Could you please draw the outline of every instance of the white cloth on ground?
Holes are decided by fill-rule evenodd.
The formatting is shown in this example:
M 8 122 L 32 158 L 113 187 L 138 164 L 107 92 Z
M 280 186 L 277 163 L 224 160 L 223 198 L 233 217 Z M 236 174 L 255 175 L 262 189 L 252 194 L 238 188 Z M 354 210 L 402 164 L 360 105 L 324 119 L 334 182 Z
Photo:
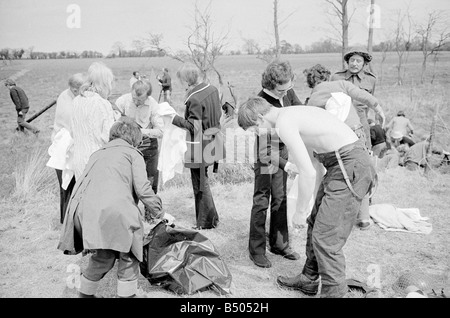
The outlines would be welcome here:
M 184 155 L 187 150 L 186 139 L 186 130 L 178 127 L 172 124 L 172 116 L 178 113 L 166 102 L 159 104 L 158 114 L 164 119 L 164 132 L 161 143 L 157 170 L 161 171 L 161 176 L 163 184 L 174 177 L 176 173 L 182 174 L 184 166 Z
M 427 217 L 422 217 L 418 208 L 398 208 L 390 204 L 374 204 L 369 207 L 369 213 L 375 222 L 383 229 L 389 231 L 398 231 L 422 234 L 430 234 L 432 230 L 432 224 L 428 222 L 429 218 Z

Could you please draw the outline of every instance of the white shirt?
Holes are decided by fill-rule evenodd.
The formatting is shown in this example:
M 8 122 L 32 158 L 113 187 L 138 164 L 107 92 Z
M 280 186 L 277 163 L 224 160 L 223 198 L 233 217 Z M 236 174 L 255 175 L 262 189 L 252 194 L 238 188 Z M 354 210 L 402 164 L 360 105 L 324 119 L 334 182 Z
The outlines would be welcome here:
M 71 129 L 73 141 L 73 145 L 69 152 L 70 167 L 74 172 L 76 181 L 80 178 L 91 154 L 105 145 L 109 140 L 109 135 L 110 129 L 114 122 L 114 112 L 111 103 L 107 100 L 103 98 L 98 94 L 90 91 L 85 91 L 84 96 L 78 95 L 73 101 L 73 111 L 71 123 Z
M 56 104 L 55 116 L 54 120 L 53 131 L 51 137 L 53 143 L 55 136 L 59 131 L 60 129 L 65 128 L 70 132 L 71 119 L 73 108 L 73 100 L 75 96 L 69 88 L 65 90 L 58 96 Z
M 131 92 L 121 96 L 116 100 L 115 104 L 119 110 L 127 116 L 133 119 L 138 123 L 141 128 L 141 132 L 146 136 L 153 138 L 161 138 L 163 135 L 164 126 L 164 122 L 162 118 L 158 113 L 159 105 L 153 97 L 149 96 L 143 105 L 137 107 L 133 101 Z

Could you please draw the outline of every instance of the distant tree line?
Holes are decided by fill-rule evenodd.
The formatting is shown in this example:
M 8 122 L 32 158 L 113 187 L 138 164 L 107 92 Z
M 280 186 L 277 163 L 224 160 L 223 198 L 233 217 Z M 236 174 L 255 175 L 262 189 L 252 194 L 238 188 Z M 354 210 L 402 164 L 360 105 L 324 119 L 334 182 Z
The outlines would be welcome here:
M 0 50 L 0 60 L 28 59 L 60 59 L 83 58 L 102 58 L 106 56 L 98 51 L 87 50 L 80 52 L 71 51 L 49 52 L 44 52 L 34 51 L 32 47 L 26 50 L 22 48 L 16 49 L 4 48 Z M 284 40 L 280 41 L 281 54 L 329 53 L 341 53 L 342 45 L 331 39 L 322 39 L 304 47 L 298 44 L 292 44 Z M 109 58 L 132 57 L 160 57 L 166 55 L 165 50 L 155 49 L 144 49 L 144 47 L 140 47 L 138 43 L 134 41 L 134 49 L 127 50 L 121 42 L 116 42 L 113 46 L 111 52 L 105 57 Z M 245 54 L 249 55 L 268 54 L 274 54 L 276 48 L 271 48 L 261 49 L 260 45 L 253 39 L 244 39 L 244 44 L 241 50 L 232 50 L 227 53 L 230 55 L 238 55 Z M 422 38 L 416 36 L 410 41 L 404 43 L 408 51 L 423 51 L 424 43 Z M 395 44 L 392 39 L 391 41 L 384 41 L 373 45 L 373 52 L 384 52 L 395 51 Z M 450 41 L 444 45 L 440 47 L 440 51 L 450 51 Z M 435 43 L 429 43 L 428 46 L 432 47 Z M 226 53 L 220 52 L 219 56 Z

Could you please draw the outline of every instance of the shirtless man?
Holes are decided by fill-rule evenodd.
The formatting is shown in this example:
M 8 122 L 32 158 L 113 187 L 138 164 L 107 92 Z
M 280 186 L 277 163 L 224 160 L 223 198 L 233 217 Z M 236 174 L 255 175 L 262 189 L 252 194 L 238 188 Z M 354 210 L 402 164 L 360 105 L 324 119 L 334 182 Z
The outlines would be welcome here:
M 261 130 L 276 129 L 278 135 L 287 147 L 300 175 L 297 208 L 299 214 L 308 213 L 308 202 L 317 189 L 315 204 L 308 220 L 306 251 L 307 258 L 302 271 L 299 275 L 292 277 L 279 276 L 276 281 L 282 286 L 299 290 L 308 295 L 317 295 L 320 279 L 322 284 L 320 297 L 327 298 L 344 297 L 347 292 L 345 273 L 345 259 L 343 248 L 350 234 L 361 204 L 361 200 L 370 190 L 376 173 L 369 156 L 363 145 L 351 128 L 326 110 L 312 106 L 280 108 L 273 107 L 260 97 L 251 97 L 238 108 L 238 125 L 245 130 L 249 129 L 259 134 Z M 323 176 L 315 171 L 322 165 L 327 169 L 327 173 Z

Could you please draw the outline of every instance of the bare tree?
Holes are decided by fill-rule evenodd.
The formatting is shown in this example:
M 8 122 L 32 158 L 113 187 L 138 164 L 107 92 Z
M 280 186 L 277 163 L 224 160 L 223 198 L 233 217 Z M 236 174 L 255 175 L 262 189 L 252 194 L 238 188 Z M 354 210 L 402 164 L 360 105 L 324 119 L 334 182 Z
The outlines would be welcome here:
M 258 58 L 263 60 L 269 62 L 275 58 L 279 58 L 281 56 L 282 48 L 280 37 L 280 29 L 284 29 L 284 25 L 287 21 L 298 9 L 294 10 L 289 14 L 287 16 L 280 19 L 279 15 L 279 11 L 278 0 L 273 0 L 273 24 L 274 30 L 275 48 L 267 50 L 262 54 L 258 54 Z
M 142 56 L 142 53 L 146 46 L 146 45 L 145 41 L 137 39 L 136 39 L 132 41 L 131 46 L 138 52 L 139 56 Z
M 123 52 L 125 48 L 125 46 L 122 42 L 118 41 L 113 44 L 112 49 L 113 52 L 118 54 L 119 57 L 121 57 L 123 56 Z
M 253 39 L 243 39 L 244 43 L 243 47 L 243 51 L 247 52 L 247 54 L 260 54 L 261 50 L 258 43 Z
M 347 6 L 348 0 L 324 0 L 332 6 L 331 12 L 328 10 L 328 15 L 333 17 L 337 17 L 339 21 L 339 27 L 332 21 L 330 19 L 329 23 L 339 36 L 340 41 L 342 46 L 342 67 L 345 68 L 345 64 L 344 57 L 345 54 L 348 49 L 348 31 L 350 22 L 354 13 L 356 9 L 353 10 L 352 14 L 348 14 Z
M 430 55 L 435 55 L 434 61 L 437 62 L 436 54 L 437 54 L 450 38 L 450 33 L 447 29 L 447 23 L 442 23 L 443 13 L 438 11 L 434 11 L 430 13 L 429 12 L 427 20 L 424 25 L 418 25 L 416 32 L 420 37 L 421 41 L 421 45 L 423 57 L 421 75 L 421 82 L 423 85 L 426 70 L 427 66 L 427 60 Z M 435 32 L 439 32 L 439 37 L 438 41 L 433 43 Z
M 367 48 L 369 54 L 372 54 L 373 40 L 374 19 L 375 7 L 375 0 L 371 0 L 370 10 L 369 25 L 368 43 Z M 372 71 L 372 64 L 373 63 L 369 62 L 369 70 Z
M 155 34 L 149 33 L 147 40 L 147 44 L 151 47 L 162 51 L 168 56 L 183 63 L 188 61 L 193 63 L 201 70 L 204 81 L 209 81 L 208 75 L 211 71 L 216 74 L 219 84 L 219 89 L 222 95 L 222 87 L 224 83 L 222 74 L 215 64 L 219 56 L 222 55 L 225 48 L 228 44 L 228 37 L 229 31 L 216 34 L 213 27 L 213 21 L 211 13 L 211 0 L 204 9 L 200 8 L 197 2 L 195 3 L 193 16 L 194 22 L 186 41 L 187 51 L 182 51 L 174 52 L 169 48 L 164 48 L 161 46 L 163 37 L 161 34 Z
M 397 11 L 397 17 L 395 22 L 395 26 L 393 34 L 392 44 L 395 51 L 398 57 L 397 72 L 397 85 L 403 85 L 403 78 L 405 74 L 406 70 L 405 65 L 407 61 L 409 55 L 409 51 L 411 46 L 411 27 L 412 23 L 408 8 L 405 14 L 400 10 Z M 407 26 L 407 30 L 405 30 L 405 25 Z M 404 20 L 407 19 L 407 21 Z
M 387 56 L 387 52 L 392 50 L 392 43 L 389 41 L 387 41 L 385 42 L 380 43 L 381 51 L 381 58 L 380 65 L 379 80 L 381 84 L 383 77 L 383 66 Z

